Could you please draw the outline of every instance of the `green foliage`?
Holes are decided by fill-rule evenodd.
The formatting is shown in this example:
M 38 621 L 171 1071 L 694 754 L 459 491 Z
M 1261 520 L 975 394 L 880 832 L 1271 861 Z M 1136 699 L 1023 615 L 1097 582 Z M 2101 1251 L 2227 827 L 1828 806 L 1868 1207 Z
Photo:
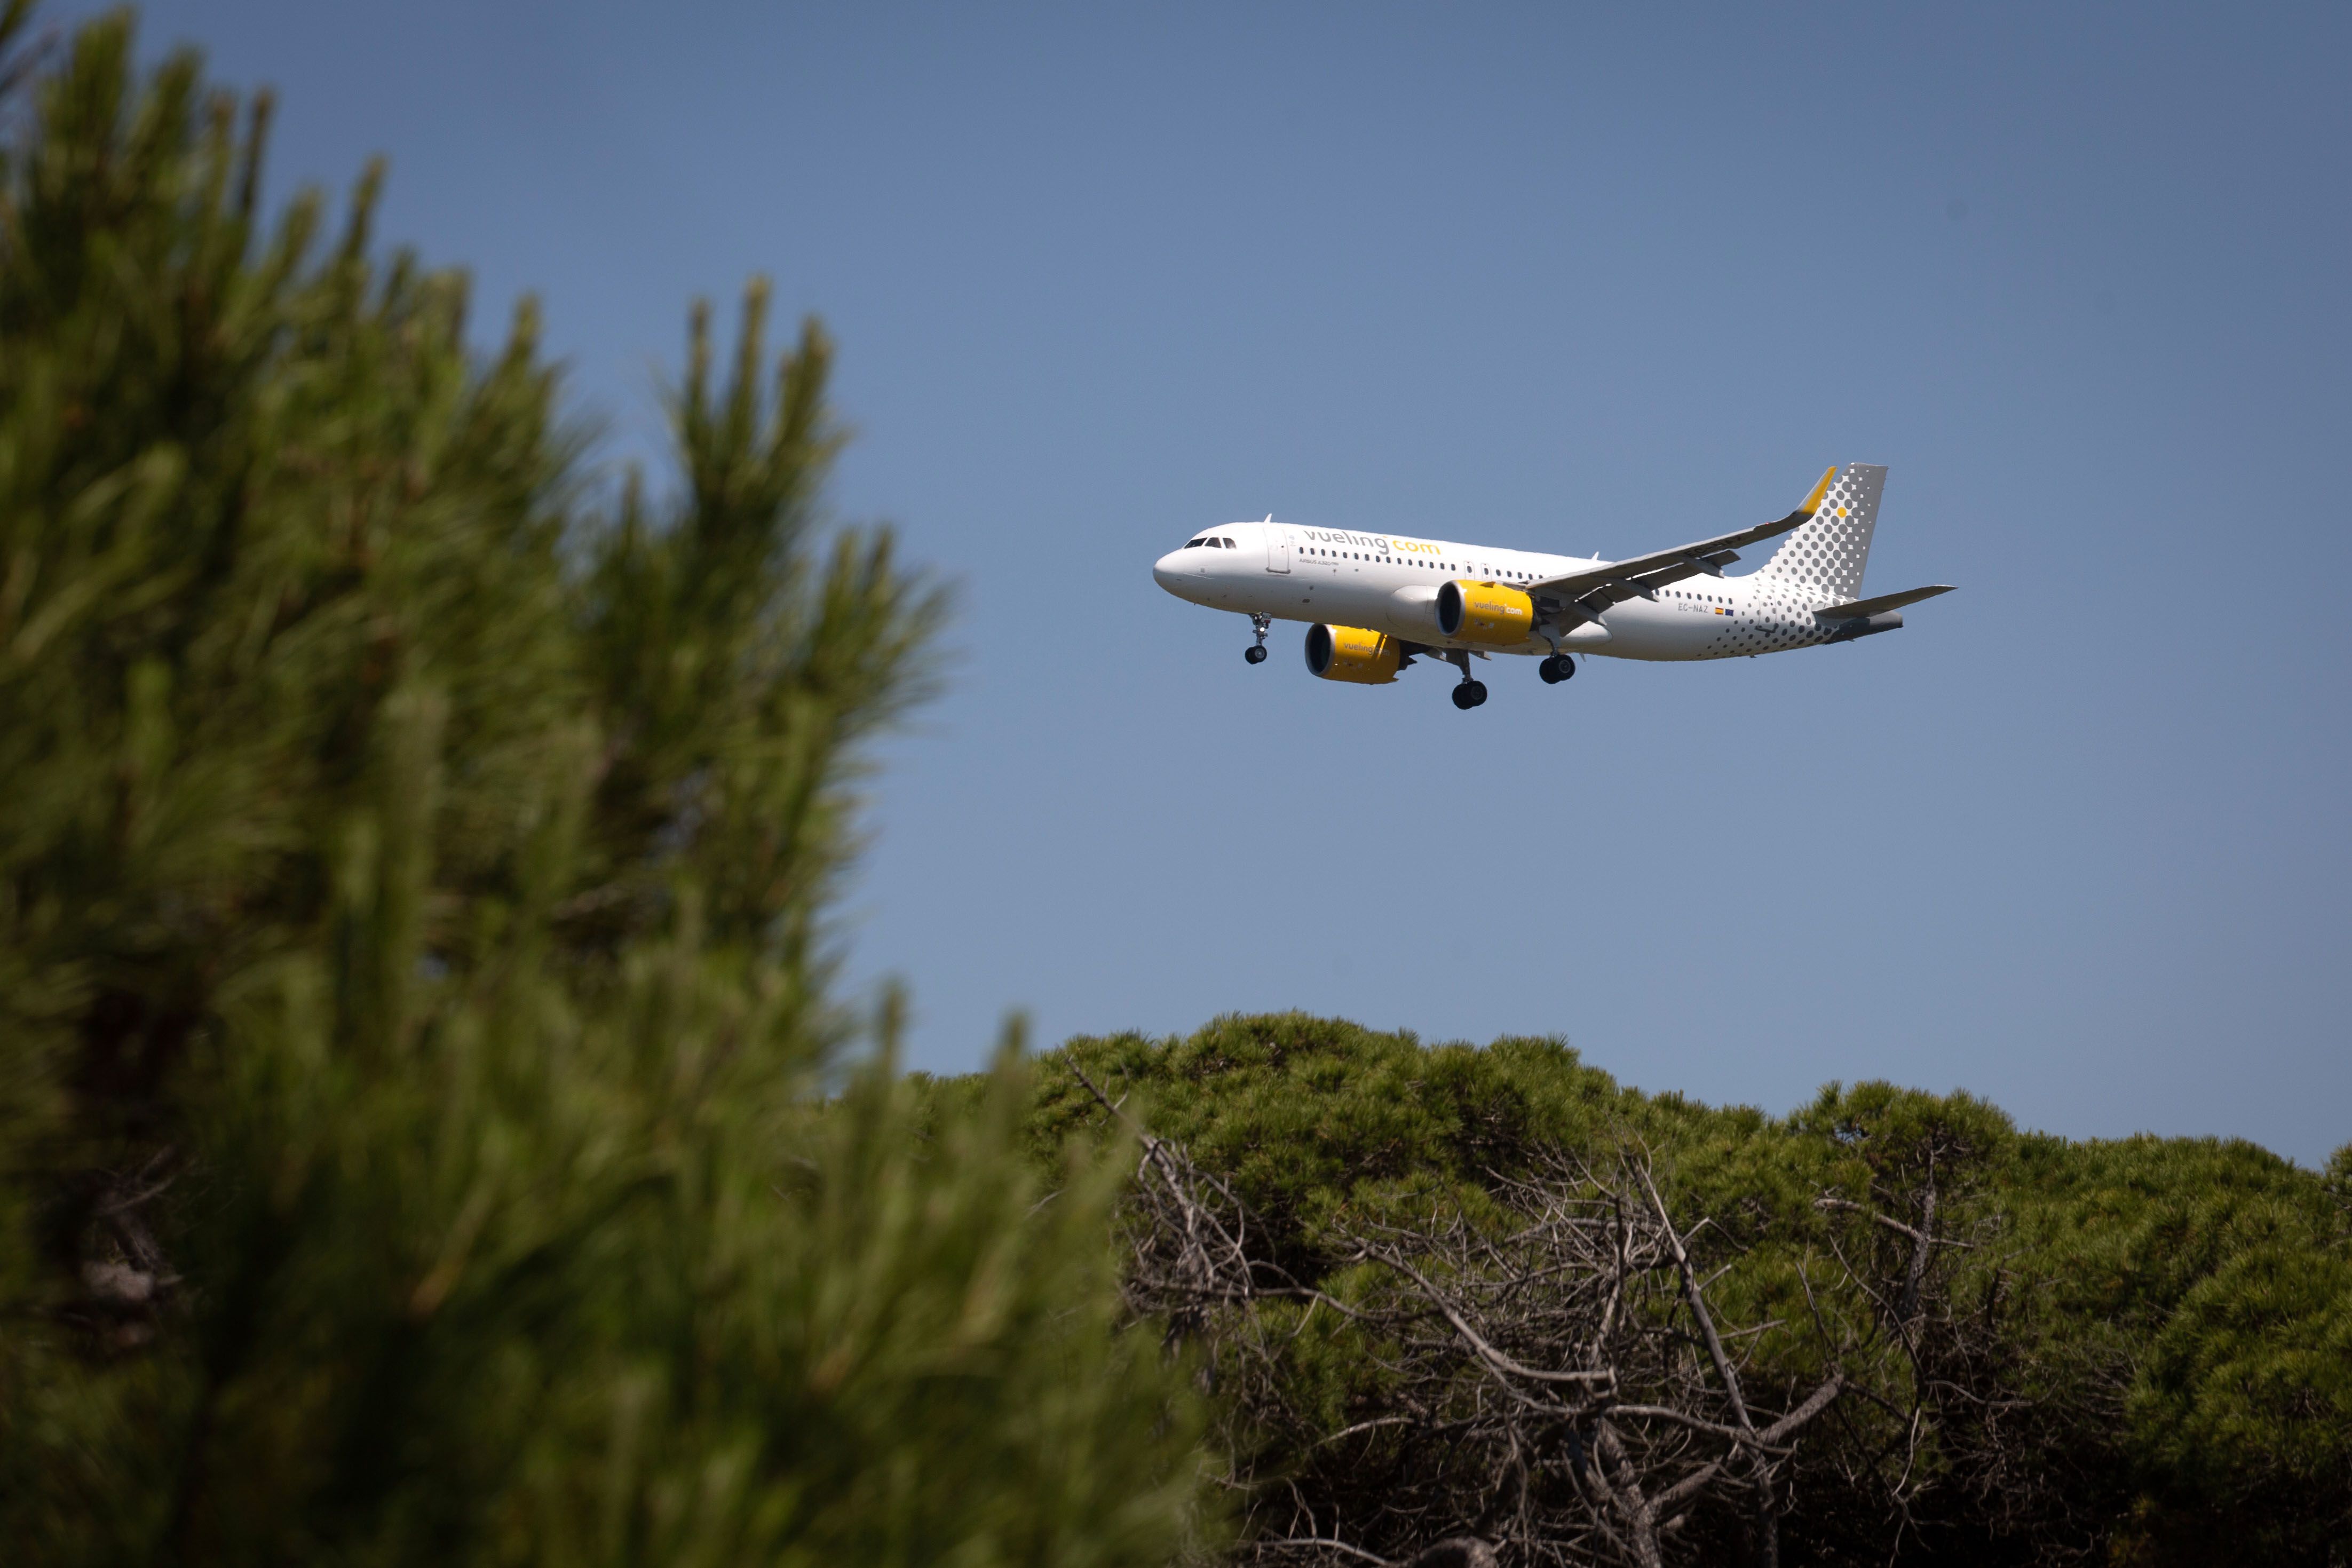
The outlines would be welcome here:
M 2032 1322 L 2040 1396 L 2053 1406 L 2096 1413 L 2075 1436 L 2111 1454 L 2134 1523 L 2119 1532 L 2119 1550 L 2145 1562 L 2196 1562 L 2226 1548 L 2291 1562 L 2352 1542 L 2352 1399 L 2344 1349 L 2352 1331 L 2352 1247 L 2325 1180 L 2242 1141 L 2139 1138 L 2075 1146 L 2038 1139 L 2010 1184 L 2010 1199 L 2042 1299 Z
M 1490 1211 L 1501 1181 L 1525 1176 L 1546 1148 L 1596 1161 L 1631 1146 L 1654 1161 L 1677 1214 L 1706 1216 L 1711 1295 L 1728 1320 L 1774 1325 L 1749 1343 L 1748 1377 L 1770 1398 L 1801 1387 L 1832 1360 L 1870 1394 L 1833 1406 L 1835 1435 L 1804 1459 L 1788 1536 L 1824 1561 L 1916 1557 L 2019 1562 L 2105 1552 L 2125 1562 L 2193 1562 L 2237 1542 L 2269 1561 L 2321 1563 L 2352 1546 L 2352 1229 L 2344 1195 L 2352 1149 L 2314 1174 L 2242 1142 L 2144 1138 L 2080 1143 L 2019 1132 L 1999 1110 L 1964 1094 L 1934 1096 L 1876 1083 L 1832 1087 L 1785 1120 L 1622 1088 L 1558 1041 L 1507 1039 L 1477 1050 L 1297 1015 L 1222 1017 L 1187 1038 L 1078 1038 L 1044 1063 L 1031 1139 L 1041 1154 L 1103 1119 L 1066 1061 L 1233 1185 L 1267 1228 L 1266 1254 L 1297 1279 L 1354 1300 L 1361 1272 L 1337 1239 L 1347 1222 Z M 1343 1519 L 1351 1486 L 1381 1487 L 1381 1446 L 1351 1447 L 1346 1467 L 1324 1458 L 1331 1433 L 1394 1416 L 1381 1351 L 1332 1316 L 1271 1305 L 1264 1314 L 1299 1426 L 1260 1435 L 1254 1463 Z M 1949 1239 L 1924 1253 L 1902 1226 Z
M 266 222 L 257 205 L 267 100 L 240 116 L 182 54 L 141 80 L 126 16 L 94 22 L 20 88 L 0 166 L 0 1529 L 11 1561 L 1157 1563 L 1198 1533 L 1192 1405 L 1153 1342 L 1117 1333 L 1108 1233 L 1118 1152 L 1037 1170 L 1023 1126 L 1030 1079 L 1012 1053 L 953 1121 L 933 1125 L 889 1065 L 894 1016 L 862 1024 L 828 999 L 824 915 L 854 843 L 862 744 L 923 693 L 938 590 L 898 563 L 887 531 L 825 525 L 830 346 L 813 322 L 771 371 L 755 286 L 730 369 L 717 374 L 701 309 L 674 406 L 679 491 L 600 512 L 527 305 L 487 361 L 467 349 L 464 279 L 371 247 L 372 171 L 331 246 L 314 195 Z M 27 7 L 11 0 L 0 61 L 24 38 Z M 841 1076 L 861 1038 L 877 1059 Z
M 1460 1045 L 1423 1048 L 1412 1038 L 1295 1014 L 1258 1017 L 1223 1016 L 1188 1038 L 1157 1043 L 1134 1036 L 1071 1041 L 1066 1054 L 1103 1084 L 1133 1091 L 1139 1113 L 1155 1132 L 1184 1144 L 1205 1164 L 1229 1176 L 1254 1208 L 1276 1223 L 1286 1259 L 1316 1273 L 1306 1254 L 1342 1205 L 1386 1208 L 1441 1187 L 1466 1191 L 1487 1167 L 1517 1165 L 1540 1142 L 1569 1142 L 1644 1105 L 1556 1041 L 1507 1038 L 1484 1050 Z M 1094 1122 L 1094 1103 L 1073 1077 L 1048 1071 L 1042 1084 L 1037 1136 L 1045 1148 Z

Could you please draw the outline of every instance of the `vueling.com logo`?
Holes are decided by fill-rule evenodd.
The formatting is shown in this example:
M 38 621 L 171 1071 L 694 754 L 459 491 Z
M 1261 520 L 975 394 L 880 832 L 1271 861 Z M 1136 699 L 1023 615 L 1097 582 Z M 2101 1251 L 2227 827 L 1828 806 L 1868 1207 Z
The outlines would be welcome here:
M 1348 545 L 1361 549 L 1370 549 L 1387 552 L 1423 553 L 1434 555 L 1442 553 L 1442 548 L 1434 543 L 1412 540 L 1393 540 L 1385 536 L 1368 536 L 1341 531 L 1307 529 L 1301 531 L 1306 539 L 1322 543 Z

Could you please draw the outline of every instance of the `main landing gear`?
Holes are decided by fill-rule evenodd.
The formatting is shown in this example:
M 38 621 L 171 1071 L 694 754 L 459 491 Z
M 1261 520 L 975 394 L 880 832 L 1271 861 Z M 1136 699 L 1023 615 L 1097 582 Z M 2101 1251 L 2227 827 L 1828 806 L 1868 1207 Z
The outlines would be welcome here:
M 1256 639 L 1255 644 L 1244 651 L 1245 661 L 1253 666 L 1264 663 L 1269 655 L 1265 644 L 1271 624 L 1272 616 L 1263 613 L 1251 613 L 1250 617 L 1253 623 Z
M 1452 700 L 1457 709 L 1466 710 L 1481 705 L 1487 700 L 1487 690 L 1483 683 L 1472 678 L 1469 671 L 1469 653 L 1462 650 L 1447 650 L 1438 656 L 1455 666 L 1461 671 L 1462 679 L 1453 689 Z
M 1546 684 L 1558 684 L 1571 679 L 1576 672 L 1571 656 L 1555 652 L 1542 660 L 1538 668 L 1540 678 Z

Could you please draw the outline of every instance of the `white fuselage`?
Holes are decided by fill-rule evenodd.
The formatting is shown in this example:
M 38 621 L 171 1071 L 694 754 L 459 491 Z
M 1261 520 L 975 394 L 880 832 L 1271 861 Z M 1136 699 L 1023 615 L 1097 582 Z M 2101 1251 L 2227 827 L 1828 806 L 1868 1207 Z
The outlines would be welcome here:
M 1213 529 L 1154 563 L 1154 580 L 1174 595 L 1205 606 L 1288 620 L 1365 628 L 1435 648 L 1469 648 L 1540 656 L 1561 650 L 1643 660 L 1691 660 L 1747 656 L 1828 642 L 1837 626 L 1813 616 L 1832 600 L 1808 586 L 1780 576 L 1695 576 L 1609 607 L 1599 618 L 1537 627 L 1522 645 L 1504 647 L 1448 639 L 1437 632 L 1431 611 L 1439 586 L 1450 579 L 1522 585 L 1591 569 L 1599 560 L 1391 534 L 1370 534 L 1252 521 Z

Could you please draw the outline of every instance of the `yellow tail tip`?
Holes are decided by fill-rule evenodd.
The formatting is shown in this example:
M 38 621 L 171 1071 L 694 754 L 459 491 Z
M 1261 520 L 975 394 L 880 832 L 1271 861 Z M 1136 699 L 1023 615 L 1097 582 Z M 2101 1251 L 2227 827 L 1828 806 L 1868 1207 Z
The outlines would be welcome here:
M 1808 513 L 1816 512 L 1826 491 L 1838 471 L 1837 466 L 1833 465 L 1826 469 L 1803 503 L 1801 510 Z

